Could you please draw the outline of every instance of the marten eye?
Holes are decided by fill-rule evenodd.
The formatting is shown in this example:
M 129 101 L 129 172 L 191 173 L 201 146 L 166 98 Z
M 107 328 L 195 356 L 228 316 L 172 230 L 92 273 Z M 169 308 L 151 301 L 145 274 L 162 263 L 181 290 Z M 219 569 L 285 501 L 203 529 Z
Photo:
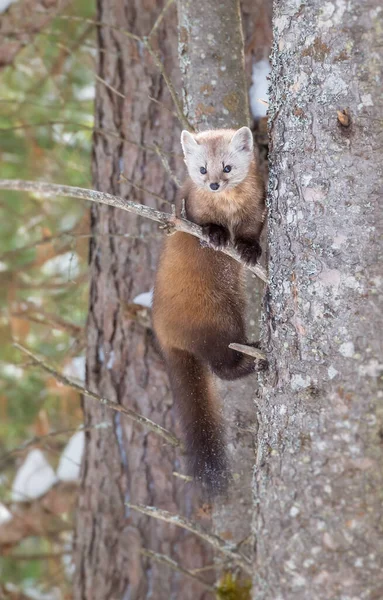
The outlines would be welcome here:
M 223 169 L 223 170 L 225 173 L 229 173 L 232 169 L 232 167 L 228 165 L 226 165 Z
M 207 169 L 205 167 L 201 167 L 200 169 L 200 173 L 203 175 L 205 175 L 207 173 Z

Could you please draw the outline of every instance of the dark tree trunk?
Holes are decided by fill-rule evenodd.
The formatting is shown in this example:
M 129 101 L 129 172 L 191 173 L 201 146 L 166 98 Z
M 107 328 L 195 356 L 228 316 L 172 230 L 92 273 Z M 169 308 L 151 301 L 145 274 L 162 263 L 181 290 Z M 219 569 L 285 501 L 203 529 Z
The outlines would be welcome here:
M 382 492 L 383 486 L 382 393 L 382 260 L 383 256 L 382 183 L 382 11 L 379 0 L 324 3 L 320 0 L 300 4 L 292 0 L 275 2 L 271 121 L 271 175 L 269 224 L 270 286 L 266 331 L 272 365 L 259 400 L 260 425 L 254 495 L 256 499 L 254 529 L 257 539 L 257 553 L 254 565 L 254 598 L 268 600 L 379 599 L 383 597 L 383 569 Z
M 180 454 L 164 444 L 160 437 L 84 399 L 85 426 L 109 425 L 88 433 L 77 517 L 75 598 L 92 600 L 153 598 L 157 600 L 206 598 L 206 593 L 200 585 L 140 555 L 142 546 L 167 555 L 190 569 L 211 563 L 209 549 L 193 535 L 130 511 L 126 505 L 127 501 L 157 506 L 193 518 L 196 506 L 191 488 L 171 473 L 180 470 Z M 176 430 L 166 374 L 154 346 L 151 331 L 128 317 L 128 306 L 137 294 L 151 290 L 161 235 L 154 223 L 99 205 L 92 207 L 92 233 L 99 234 L 92 242 L 90 252 L 91 277 L 87 353 L 87 384 L 91 389 L 139 412 L 170 429 Z M 100 49 L 98 74 L 107 84 L 98 83 L 96 99 L 96 127 L 147 146 L 158 141 L 166 152 L 179 148 L 180 127 L 170 112 L 150 100 L 149 95 L 173 108 L 162 78 L 141 44 L 110 28 L 99 28 L 98 39 Z M 170 200 L 174 197 L 174 186 L 156 154 L 109 136 L 95 135 L 93 161 L 94 187 L 166 210 L 165 205 L 119 181 L 120 169 L 130 179 Z M 148 0 L 144 10 L 141 1 L 99 0 L 97 20 L 128 30 L 140 36 L 148 34 L 163 5 L 162 1 Z M 165 60 L 166 70 L 177 84 L 177 59 L 172 58 L 177 46 L 176 15 L 174 6 L 165 17 L 166 26 L 157 30 L 158 51 Z M 133 235 L 132 239 L 118 237 L 126 234 Z M 112 88 L 126 96 L 121 98 Z

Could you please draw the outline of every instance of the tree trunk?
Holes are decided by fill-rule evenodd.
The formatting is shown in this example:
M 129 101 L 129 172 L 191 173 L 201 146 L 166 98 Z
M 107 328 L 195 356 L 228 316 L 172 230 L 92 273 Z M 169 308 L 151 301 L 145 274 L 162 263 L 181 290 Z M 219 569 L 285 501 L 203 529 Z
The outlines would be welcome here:
M 254 529 L 258 543 L 254 569 L 254 599 L 281 599 L 376 599 L 383 597 L 383 549 L 381 492 L 383 488 L 382 399 L 382 212 L 378 202 L 382 187 L 381 125 L 383 118 L 381 97 L 382 71 L 381 8 L 378 0 L 325 3 L 315 0 L 301 5 L 294 0 L 275 2 L 271 118 L 271 173 L 269 223 L 270 280 L 265 335 L 268 340 L 271 364 L 258 404 L 261 425 L 258 435 L 258 452 L 254 491 L 256 499 Z
M 183 75 L 183 96 L 187 117 L 197 131 L 212 128 L 235 128 L 249 124 L 248 89 L 245 71 L 244 48 L 239 0 L 227 0 L 210 3 L 203 0 L 178 0 L 179 26 L 179 50 L 181 70 Z M 227 498 L 217 500 L 214 506 L 213 514 L 215 534 L 239 544 L 250 537 L 251 531 L 252 497 L 251 483 L 254 460 L 254 434 L 256 430 L 256 420 L 253 399 L 257 382 L 256 376 L 234 382 L 221 382 L 220 391 L 227 429 L 228 451 L 233 478 Z M 259 322 L 263 284 L 253 276 L 249 281 L 250 306 L 248 324 L 249 337 L 259 338 Z M 247 19 L 253 24 L 257 15 L 256 8 L 248 7 Z M 242 551 L 248 549 L 245 544 Z
M 97 427 L 88 433 L 77 516 L 74 597 L 82 600 L 157 599 L 181 598 L 187 600 L 206 599 L 208 594 L 201 585 L 139 554 L 142 547 L 165 554 L 188 568 L 196 568 L 211 563 L 210 550 L 194 535 L 129 510 L 125 502 L 157 506 L 193 519 L 196 506 L 191 486 L 171 474 L 179 469 L 180 453 L 165 445 L 161 438 L 134 423 L 84 399 L 85 427 Z M 167 379 L 162 363 L 154 347 L 151 331 L 127 315 L 133 315 L 131 303 L 137 294 L 151 290 L 161 235 L 154 223 L 98 204 L 91 209 L 93 238 L 90 250 L 91 283 L 87 341 L 87 384 L 89 388 L 148 417 L 169 429 L 176 431 Z M 97 85 L 96 104 L 96 127 L 113 135 L 95 135 L 93 167 L 95 189 L 109 192 L 165 210 L 165 205 L 119 181 L 120 169 L 128 179 L 170 200 L 174 197 L 174 186 L 156 154 L 145 149 L 158 141 L 165 151 L 179 150 L 180 128 L 175 125 L 170 98 L 161 77 L 142 44 L 111 28 L 103 27 L 98 29 L 99 56 L 98 73 L 104 82 Z M 142 36 L 148 34 L 163 6 L 161 0 L 147 0 L 143 11 L 141 0 L 99 0 L 97 20 Z M 179 78 L 172 52 L 177 43 L 175 7 L 165 15 L 166 26 L 161 25 L 155 34 L 160 43 L 157 52 L 165 58 L 165 68 L 177 84 Z M 166 104 L 171 111 L 151 101 L 150 96 Z M 137 141 L 137 145 L 126 143 L 113 136 Z

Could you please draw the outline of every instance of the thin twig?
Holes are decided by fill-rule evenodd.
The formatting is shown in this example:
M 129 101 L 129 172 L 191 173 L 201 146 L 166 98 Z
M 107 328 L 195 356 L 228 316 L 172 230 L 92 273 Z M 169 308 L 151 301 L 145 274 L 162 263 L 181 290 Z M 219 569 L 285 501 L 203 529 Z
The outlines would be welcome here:
M 98 81 L 107 87 L 107 88 L 120 97 L 124 99 L 126 99 L 126 96 L 120 92 L 110 84 L 104 79 L 95 73 L 94 74 L 94 75 L 97 81 Z
M 31 446 L 36 446 L 40 444 L 45 442 L 45 440 L 54 437 L 58 437 L 64 435 L 68 435 L 76 433 L 80 431 L 87 432 L 96 429 L 104 429 L 108 428 L 112 426 L 110 422 L 105 421 L 92 426 L 87 427 L 83 425 L 76 428 L 73 428 L 53 431 L 45 435 L 39 436 L 35 436 L 24 442 L 18 446 L 10 450 L 4 454 L 0 456 L 0 468 L 3 468 L 4 464 L 8 461 L 13 454 L 23 451 Z
M 149 33 L 149 36 L 141 37 L 127 30 L 99 21 L 66 15 L 60 17 L 63 19 L 82 21 L 100 27 L 105 27 L 121 33 L 134 40 L 143 44 L 152 58 L 155 65 L 162 76 L 168 89 L 174 104 L 178 118 L 183 127 L 190 131 L 194 131 L 194 129 L 184 114 L 181 103 L 173 85 L 165 70 L 163 65 L 160 59 L 150 44 L 150 37 L 152 32 Z
M 182 447 L 182 444 L 171 432 L 142 415 L 117 403 L 99 395 L 83 387 L 61 373 L 47 363 L 40 359 L 29 350 L 18 343 L 14 342 L 14 346 L 32 359 L 35 364 L 39 366 L 44 370 L 54 376 L 54 378 L 63 384 L 74 389 L 80 393 L 99 402 L 101 404 L 111 409 L 124 415 L 135 422 L 140 424 L 165 439 L 168 443 L 174 447 Z
M 174 182 L 177 186 L 179 188 L 181 187 L 181 183 L 177 177 L 173 172 L 169 164 L 169 162 L 165 154 L 158 144 L 154 142 L 154 146 L 159 157 L 165 169 Z
M 171 96 L 177 113 L 178 119 L 183 127 L 189 131 L 193 132 L 194 129 L 184 114 L 182 106 L 177 93 L 169 77 L 168 76 L 160 59 L 156 53 L 152 48 L 148 39 L 145 38 L 142 40 L 145 45 L 149 53 L 152 58 L 154 63 L 161 74 L 163 78 Z
M 226 558 L 222 560 L 217 560 L 215 563 L 191 570 L 193 574 L 201 573 L 214 570 L 221 569 L 229 562 Z
M 169 7 L 173 4 L 174 0 L 167 0 L 162 10 L 158 16 L 150 32 L 147 37 L 148 41 L 150 39 L 156 31 L 161 23 Z
M 176 471 L 173 471 L 172 475 L 187 482 L 191 482 L 193 481 L 193 477 L 180 473 Z
M 120 175 L 120 179 L 127 182 L 128 183 L 133 187 L 157 199 L 161 202 L 164 202 L 168 204 L 173 205 L 174 203 L 169 201 L 165 199 L 161 196 L 156 193 L 149 190 L 135 183 L 135 182 L 128 178 L 121 172 Z
M 0 255 L 0 261 L 6 260 L 16 254 L 25 251 L 33 249 L 41 245 L 45 245 L 53 241 L 58 241 L 64 238 L 71 238 L 73 242 L 78 239 L 103 238 L 119 238 L 134 239 L 144 241 L 148 237 L 142 234 L 136 235 L 126 233 L 122 234 L 96 233 L 90 233 L 86 234 L 78 233 L 73 233 L 69 230 L 53 235 L 44 237 L 23 246 L 20 246 L 7 251 Z
M 173 111 L 167 107 L 164 103 L 149 95 L 148 97 L 150 101 L 158 105 L 162 108 L 168 112 L 173 116 L 178 119 L 178 115 Z
M 144 150 L 158 154 L 157 148 L 153 146 L 143 144 L 134 140 L 123 137 L 112 131 L 66 120 L 49 120 L 44 122 L 34 123 L 27 123 L 20 125 L 10 127 L 0 128 L 0 132 L 7 132 L 16 130 L 33 128 L 38 127 L 45 127 L 59 125 L 64 125 L 76 127 L 79 130 L 87 130 L 106 137 L 111 137 L 123 142 L 134 145 Z M 162 151 L 165 154 L 172 155 L 175 153 L 167 153 Z
M 69 550 L 65 550 L 63 551 L 47 553 L 38 553 L 34 554 L 30 553 L 21 554 L 7 554 L 7 558 L 17 561 L 44 560 L 55 559 L 60 558 L 66 555 L 71 555 L 73 551 Z
M 184 568 L 176 562 L 169 557 L 165 555 L 143 548 L 142 547 L 140 551 L 142 555 L 143 555 L 154 560 L 159 563 L 169 567 L 174 570 L 179 572 L 187 576 L 200 583 L 204 588 L 213 593 L 215 593 L 215 588 L 196 575 L 192 572 Z
M 246 572 L 251 575 L 252 571 L 250 561 L 240 553 L 233 550 L 233 546 L 229 544 L 214 534 L 210 534 L 202 530 L 198 525 L 187 520 L 179 515 L 174 515 L 166 511 L 151 506 L 135 505 L 130 503 L 126 503 L 128 507 L 145 515 L 158 519 L 185 529 L 193 533 L 208 543 L 226 556 L 231 559 L 231 561 L 238 565 Z
M 180 231 L 194 236 L 202 240 L 206 240 L 202 233 L 202 229 L 197 225 L 184 219 L 180 219 L 163 212 L 144 205 L 138 204 L 110 194 L 88 189 L 42 182 L 37 182 L 21 180 L 0 180 L 0 189 L 5 189 L 17 191 L 24 191 L 51 196 L 61 196 L 78 198 L 115 207 L 161 223 L 163 227 L 171 231 Z M 227 246 L 222 249 L 217 250 L 232 258 L 247 268 L 264 282 L 268 282 L 267 275 L 264 269 L 260 265 L 251 266 L 247 265 L 242 259 L 233 246 Z
M 132 33 L 120 27 L 109 24 L 103 22 L 82 17 L 78 16 L 66 15 L 62 15 L 58 17 L 59 19 L 68 20 L 86 23 L 99 27 L 103 27 L 122 33 L 128 37 L 138 42 L 142 42 L 142 40 L 139 36 Z
M 235 343 L 231 343 L 230 345 L 229 343 L 229 348 L 237 351 L 241 353 L 255 358 L 261 360 L 267 360 L 266 355 L 261 351 L 251 346 Z

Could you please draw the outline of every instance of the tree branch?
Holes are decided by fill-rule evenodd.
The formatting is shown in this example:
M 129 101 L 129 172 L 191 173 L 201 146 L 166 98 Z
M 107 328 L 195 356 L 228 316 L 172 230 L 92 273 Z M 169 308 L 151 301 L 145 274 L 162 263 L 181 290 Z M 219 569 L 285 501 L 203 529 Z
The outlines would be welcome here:
M 193 533 L 205 541 L 229 558 L 246 572 L 250 575 L 252 575 L 252 571 L 250 561 L 240 553 L 235 551 L 232 546 L 217 536 L 208 533 L 204 531 L 197 525 L 187 520 L 179 515 L 174 515 L 166 511 L 150 506 L 136 505 L 126 502 L 127 506 L 145 515 L 158 519 L 185 529 Z
M 251 346 L 235 343 L 231 343 L 230 345 L 229 343 L 229 348 L 237 351 L 241 353 L 256 358 L 254 359 L 263 360 L 267 360 L 266 355 L 261 351 Z
M 163 554 L 158 553 L 141 547 L 140 553 L 143 555 L 154 560 L 159 563 L 169 567 L 174 570 L 179 572 L 187 576 L 200 583 L 204 588 L 213 593 L 216 591 L 214 587 L 206 582 L 202 579 L 192 572 L 184 568 L 176 562 L 169 557 Z
M 186 117 L 183 111 L 182 106 L 177 93 L 163 66 L 162 62 L 152 47 L 150 41 L 151 36 L 157 28 L 162 19 L 161 15 L 157 20 L 148 36 L 141 37 L 122 28 L 98 21 L 74 16 L 64 15 L 60 18 L 69 20 L 80 21 L 100 27 L 105 27 L 120 32 L 134 41 L 142 43 L 145 47 L 152 58 L 154 63 L 164 80 L 173 101 L 179 122 L 182 126 L 190 131 L 194 131 L 194 129 Z M 170 2 L 164 6 L 163 15 L 166 9 L 170 6 L 171 2 Z
M 67 386 L 68 386 L 82 394 L 97 401 L 101 404 L 111 409 L 124 415 L 135 422 L 140 424 L 163 438 L 173 447 L 182 447 L 182 442 L 169 431 L 144 416 L 139 414 L 134 411 L 104 397 L 98 395 L 75 382 L 58 371 L 47 363 L 40 359 L 29 350 L 18 343 L 14 341 L 14 346 L 31 358 L 33 362 L 47 372 L 54 376 L 56 380 Z
M 115 207 L 161 223 L 169 232 L 174 231 L 180 231 L 194 236 L 206 242 L 206 238 L 203 236 L 201 227 L 191 222 L 181 219 L 175 217 L 147 206 L 138 204 L 110 194 L 93 190 L 63 185 L 53 184 L 42 182 L 36 182 L 20 180 L 0 180 L 0 189 L 4 189 L 18 191 L 24 191 L 51 196 L 62 196 L 78 198 Z M 229 256 L 247 268 L 264 282 L 268 283 L 267 274 L 260 265 L 250 266 L 245 263 L 232 245 L 218 250 Z

